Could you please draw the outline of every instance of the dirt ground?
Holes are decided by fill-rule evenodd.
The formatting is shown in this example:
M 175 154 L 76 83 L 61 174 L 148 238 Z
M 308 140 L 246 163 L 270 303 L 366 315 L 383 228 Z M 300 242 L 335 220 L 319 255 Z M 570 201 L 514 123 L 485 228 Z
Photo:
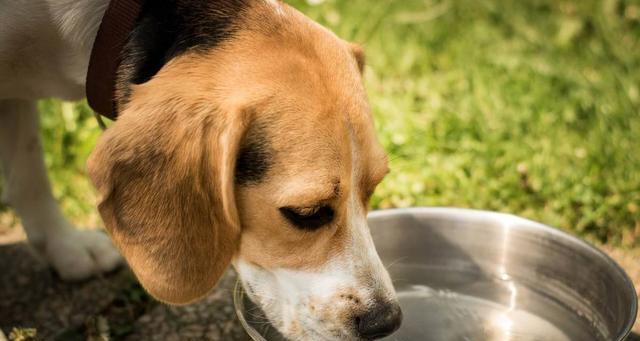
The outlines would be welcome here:
M 19 240 L 23 235 L 19 232 L 11 232 L 13 235 L 3 235 L 0 240 L 0 341 L 4 338 L 15 339 L 18 335 L 25 336 L 33 331 L 28 328 L 36 328 L 37 340 L 80 340 L 103 341 L 110 334 L 117 340 L 160 340 L 164 341 L 183 340 L 250 341 L 236 317 L 232 301 L 232 293 L 237 277 L 231 270 L 224 276 L 216 290 L 203 301 L 183 307 L 170 307 L 150 299 L 127 269 L 121 269 L 113 273 L 81 283 L 64 283 L 35 255 L 25 243 Z
M 235 315 L 232 300 L 232 292 L 237 277 L 231 270 L 225 275 L 217 289 L 203 301 L 183 307 L 170 307 L 157 302 L 150 298 L 137 283 L 130 272 L 124 268 L 104 276 L 80 283 L 64 283 L 36 256 L 24 242 L 24 234 L 18 229 L 0 231 L 0 340 L 32 340 L 27 337 L 35 329 L 37 340 L 81 340 L 104 341 L 109 333 L 115 340 L 182 340 L 249 341 Z M 636 288 L 640 288 L 640 250 L 626 251 L 605 247 L 603 249 L 624 267 L 636 284 Z M 640 335 L 633 334 L 628 340 L 640 340 Z M 640 334 L 640 323 L 636 323 L 634 331 Z

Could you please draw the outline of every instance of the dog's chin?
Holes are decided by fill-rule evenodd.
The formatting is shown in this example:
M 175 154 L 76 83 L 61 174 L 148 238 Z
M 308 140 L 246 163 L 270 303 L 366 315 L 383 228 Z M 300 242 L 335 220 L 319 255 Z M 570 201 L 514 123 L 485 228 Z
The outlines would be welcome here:
M 360 339 L 347 334 L 343 330 L 339 329 L 326 328 L 319 321 L 309 317 L 302 316 L 299 318 L 286 320 L 275 317 L 268 317 L 271 323 L 286 340 L 297 341 L 355 341 Z
M 264 316 L 269 322 L 286 340 L 295 341 L 356 341 L 361 339 L 354 336 L 345 331 L 343 327 L 326 320 L 310 316 L 306 312 L 296 309 L 296 304 L 277 304 L 285 300 L 272 300 L 270 299 L 262 300 L 258 297 L 249 294 L 250 299 L 259 307 Z

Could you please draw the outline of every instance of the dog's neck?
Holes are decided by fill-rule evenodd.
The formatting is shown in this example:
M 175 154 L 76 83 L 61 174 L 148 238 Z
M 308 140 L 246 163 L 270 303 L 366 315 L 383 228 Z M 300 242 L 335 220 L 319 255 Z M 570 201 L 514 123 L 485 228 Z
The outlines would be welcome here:
M 166 0 L 161 3 L 148 0 L 143 8 L 137 26 L 131 33 L 130 38 L 122 52 L 122 62 L 118 70 L 116 89 L 116 110 L 121 109 L 129 100 L 131 93 L 131 85 L 144 83 L 151 79 L 167 62 L 187 51 L 204 51 L 214 47 L 231 36 L 238 28 L 237 21 L 252 2 L 265 0 L 221 0 L 215 1 L 193 0 Z
M 187 50 L 204 50 L 213 47 L 233 34 L 237 27 L 234 23 L 239 16 L 250 5 L 250 0 L 220 0 L 212 4 L 207 1 L 181 0 L 167 0 L 160 2 L 140 0 L 111 0 L 108 8 L 105 13 L 93 46 L 86 84 L 88 102 L 95 111 L 113 119 L 117 117 L 119 109 L 129 100 L 131 85 L 144 83 L 152 78 L 166 62 Z
M 0 20 L 9 29 L 0 31 L 0 41 L 8 42 L 0 46 L 0 98 L 14 98 L 37 99 L 47 97 L 56 97 L 69 100 L 77 100 L 85 96 L 85 83 L 92 47 L 109 0 L 33 0 L 22 6 L 9 6 L 0 13 Z M 233 30 L 235 19 L 241 15 L 242 9 L 254 2 L 268 0 L 165 0 L 161 2 L 149 0 L 129 41 L 122 52 L 122 62 L 118 70 L 116 98 L 117 105 L 124 105 L 129 100 L 131 84 L 139 84 L 148 81 L 171 59 L 187 51 L 211 48 L 228 37 Z

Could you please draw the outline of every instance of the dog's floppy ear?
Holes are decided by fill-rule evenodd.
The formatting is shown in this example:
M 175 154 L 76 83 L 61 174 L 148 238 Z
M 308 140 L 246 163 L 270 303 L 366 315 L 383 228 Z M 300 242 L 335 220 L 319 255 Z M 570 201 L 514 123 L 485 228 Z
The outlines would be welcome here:
M 99 210 L 109 233 L 145 289 L 159 300 L 173 304 L 186 304 L 208 293 L 215 285 L 227 267 L 237 248 L 240 230 L 234 195 L 234 171 L 238 148 L 245 129 L 242 115 L 221 115 L 213 113 L 203 103 L 189 107 L 179 100 L 169 101 L 163 105 L 131 104 L 126 111 L 131 113 L 120 117 L 101 137 L 88 162 L 88 172 L 99 193 Z
M 361 45 L 354 43 L 349 43 L 350 50 L 356 61 L 359 69 L 361 73 L 364 72 L 364 71 L 366 60 L 365 54 L 363 49 Z

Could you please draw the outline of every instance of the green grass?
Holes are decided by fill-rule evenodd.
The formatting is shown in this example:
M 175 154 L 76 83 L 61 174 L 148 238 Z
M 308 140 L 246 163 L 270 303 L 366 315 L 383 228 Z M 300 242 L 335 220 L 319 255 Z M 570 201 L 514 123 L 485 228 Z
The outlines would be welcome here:
M 398 207 L 414 205 L 459 206 L 510 212 L 547 223 L 599 241 L 632 246 L 640 239 L 640 20 L 640 1 L 593 0 L 575 1 L 511 1 L 348 0 L 306 1 L 287 1 L 344 38 L 364 44 L 368 63 L 365 77 L 381 140 L 391 157 L 392 172 L 379 188 L 373 200 L 374 207 Z M 83 222 L 95 220 L 94 195 L 83 173 L 84 161 L 100 132 L 85 105 L 65 105 L 49 100 L 41 105 L 45 113 L 43 122 L 48 164 L 51 168 L 56 195 L 62 199 L 64 208 L 72 218 Z

